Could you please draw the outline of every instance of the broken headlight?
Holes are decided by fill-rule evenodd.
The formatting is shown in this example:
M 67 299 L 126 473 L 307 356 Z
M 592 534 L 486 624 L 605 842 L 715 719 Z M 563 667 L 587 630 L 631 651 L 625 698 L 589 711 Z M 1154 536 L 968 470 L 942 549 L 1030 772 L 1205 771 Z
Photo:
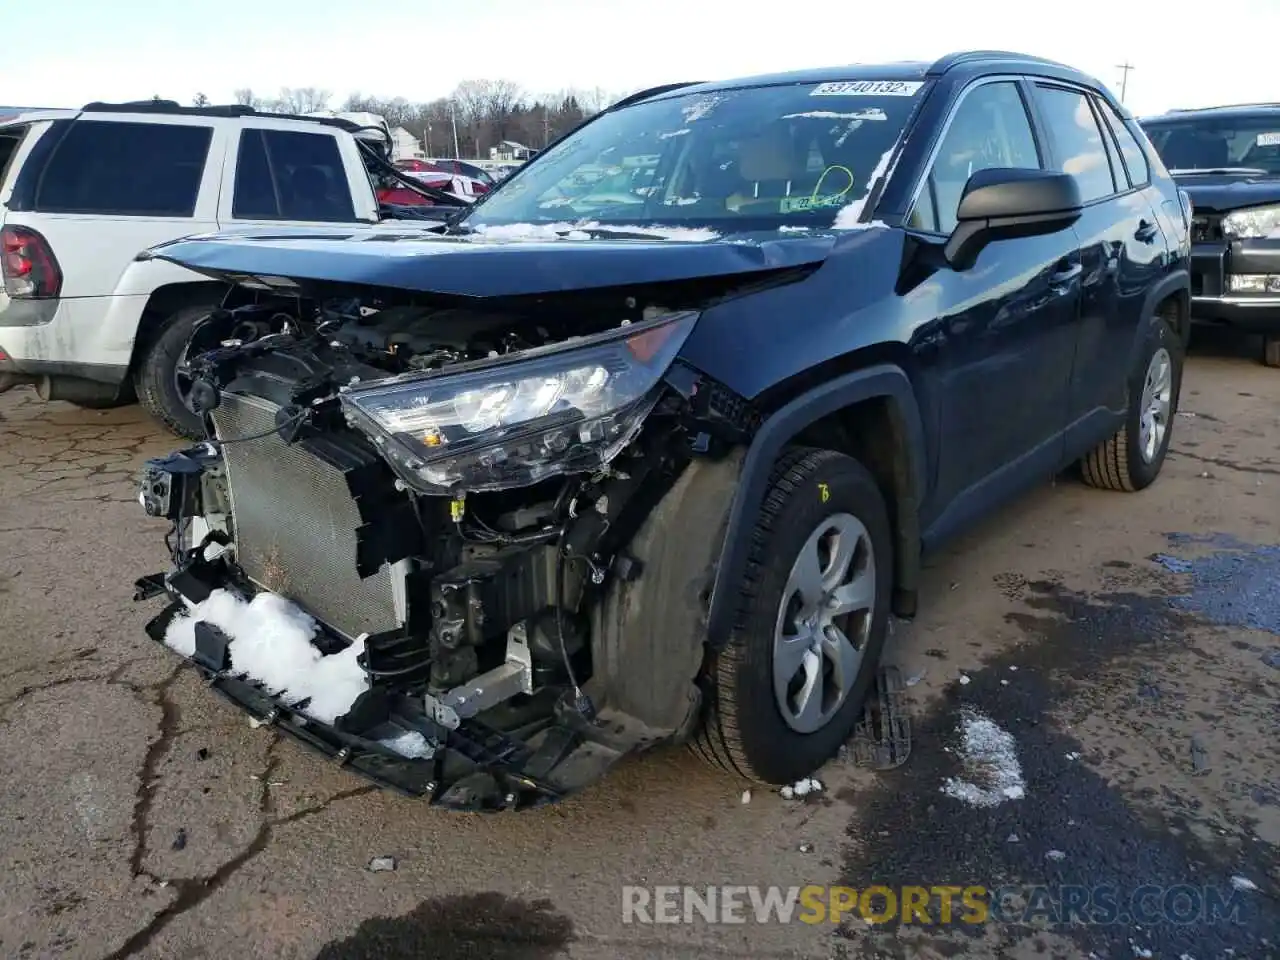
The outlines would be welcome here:
M 634 324 L 601 336 L 516 353 L 447 372 L 414 375 L 347 389 L 341 398 L 349 423 L 370 437 L 405 482 L 427 494 L 493 490 L 527 485 L 553 475 L 591 470 L 611 460 L 635 435 L 661 393 L 661 379 L 697 321 L 696 313 L 681 313 L 650 322 Z

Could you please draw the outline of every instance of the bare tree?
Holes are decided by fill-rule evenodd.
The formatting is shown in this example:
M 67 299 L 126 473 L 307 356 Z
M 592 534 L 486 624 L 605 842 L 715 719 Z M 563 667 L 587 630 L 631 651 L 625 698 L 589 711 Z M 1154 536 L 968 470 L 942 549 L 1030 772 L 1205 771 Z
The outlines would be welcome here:
M 297 88 L 283 87 L 277 99 L 271 106 L 279 112 L 303 115 L 327 109 L 330 100 L 332 95 L 330 91 L 312 87 Z
M 251 107 L 255 109 L 261 109 L 265 102 L 259 97 L 255 95 L 253 89 L 245 87 L 235 90 L 233 94 L 236 105 L 237 104 Z
M 202 92 L 198 92 L 193 99 L 193 106 L 198 108 L 207 107 L 210 103 L 209 98 Z

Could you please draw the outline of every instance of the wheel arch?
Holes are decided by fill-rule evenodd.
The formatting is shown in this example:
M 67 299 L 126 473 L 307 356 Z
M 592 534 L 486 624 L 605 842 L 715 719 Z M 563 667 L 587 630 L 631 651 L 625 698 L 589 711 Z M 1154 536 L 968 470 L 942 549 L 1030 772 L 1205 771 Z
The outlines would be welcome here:
M 1138 325 L 1130 348 L 1129 369 L 1133 369 L 1137 366 L 1148 339 L 1148 321 L 1156 319 L 1169 323 L 1180 338 L 1185 348 L 1190 336 L 1190 273 L 1184 269 L 1178 269 L 1166 275 L 1148 290 L 1143 300 L 1141 316 L 1142 320 Z
M 765 498 L 774 463 L 787 446 L 799 443 L 826 447 L 857 457 L 875 476 L 889 505 L 895 540 L 894 611 L 904 616 L 914 615 L 920 565 L 919 506 L 926 488 L 927 458 L 922 419 L 911 380 L 900 365 L 881 363 L 834 377 L 793 397 L 765 419 L 746 451 L 738 485 L 734 493 L 711 594 L 707 625 L 708 645 L 714 650 L 724 648 L 734 627 L 735 607 L 732 589 L 742 578 L 756 521 Z
M 226 284 L 215 281 L 182 281 L 157 287 L 150 295 L 139 320 L 132 347 L 128 373 L 130 377 L 136 372 L 141 357 L 160 334 L 165 321 L 176 312 L 187 307 L 205 304 L 216 307 L 225 296 L 228 289 Z

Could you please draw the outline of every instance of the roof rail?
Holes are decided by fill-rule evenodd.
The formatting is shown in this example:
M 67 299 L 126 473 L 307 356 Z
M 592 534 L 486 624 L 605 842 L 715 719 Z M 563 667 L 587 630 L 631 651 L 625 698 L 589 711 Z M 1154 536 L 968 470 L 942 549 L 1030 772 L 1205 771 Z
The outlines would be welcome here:
M 941 57 L 930 66 L 928 74 L 941 74 L 961 64 L 993 60 L 1010 60 L 1075 70 L 1064 63 L 1044 58 L 1012 51 L 996 50 L 969 50 L 949 53 Z
M 645 99 L 686 87 L 698 85 L 704 81 L 686 81 L 666 84 L 642 90 L 624 97 L 609 107 L 610 110 L 626 106 Z
M 257 112 L 253 107 L 239 104 L 198 107 L 187 107 L 171 100 L 144 100 L 114 103 L 106 102 L 93 102 L 82 106 L 82 112 L 91 113 L 118 112 L 157 114 L 168 115 L 186 115 L 220 117 L 252 115 Z
M 200 116 L 214 118 L 232 118 L 254 116 L 280 120 L 290 120 L 339 128 L 354 133 L 364 129 L 358 124 L 345 118 L 337 117 L 309 116 L 261 111 L 249 105 L 237 104 L 188 107 L 171 100 L 146 100 L 116 103 L 94 102 L 81 107 L 83 113 L 138 113 L 160 115 Z
M 1280 102 L 1249 102 L 1245 103 L 1225 104 L 1187 108 L 1171 108 L 1168 113 L 1185 113 L 1226 109 L 1249 108 L 1280 108 Z

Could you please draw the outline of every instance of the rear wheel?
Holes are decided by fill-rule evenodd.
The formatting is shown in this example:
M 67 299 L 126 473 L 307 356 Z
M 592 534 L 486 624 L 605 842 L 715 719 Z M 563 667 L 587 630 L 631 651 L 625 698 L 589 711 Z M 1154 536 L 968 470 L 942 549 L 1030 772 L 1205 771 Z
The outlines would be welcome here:
M 709 710 L 693 749 L 706 760 L 749 779 L 776 784 L 791 783 L 814 772 L 849 739 L 874 679 L 885 640 L 892 576 L 892 542 L 887 506 L 873 477 L 859 462 L 828 450 L 799 449 L 780 460 L 754 532 L 751 556 L 740 592 L 737 625 L 727 647 L 711 662 L 705 677 Z
M 1130 402 L 1125 422 L 1117 433 L 1099 445 L 1081 461 L 1082 477 L 1087 484 L 1104 489 L 1133 492 L 1149 486 L 1159 474 L 1168 450 L 1181 387 L 1183 355 L 1181 339 L 1166 322 L 1160 321 L 1153 325 L 1146 349 L 1130 383 Z
M 195 305 L 178 310 L 163 321 L 159 332 L 140 356 L 135 373 L 135 388 L 139 401 L 150 414 L 179 436 L 195 440 L 204 439 L 205 431 L 202 418 L 191 409 L 189 402 L 192 380 L 186 364 L 190 340 L 200 322 L 209 316 L 212 309 L 209 305 Z
M 1275 368 L 1280 368 L 1280 335 L 1266 335 L 1263 339 L 1263 348 L 1262 361 L 1265 366 Z

